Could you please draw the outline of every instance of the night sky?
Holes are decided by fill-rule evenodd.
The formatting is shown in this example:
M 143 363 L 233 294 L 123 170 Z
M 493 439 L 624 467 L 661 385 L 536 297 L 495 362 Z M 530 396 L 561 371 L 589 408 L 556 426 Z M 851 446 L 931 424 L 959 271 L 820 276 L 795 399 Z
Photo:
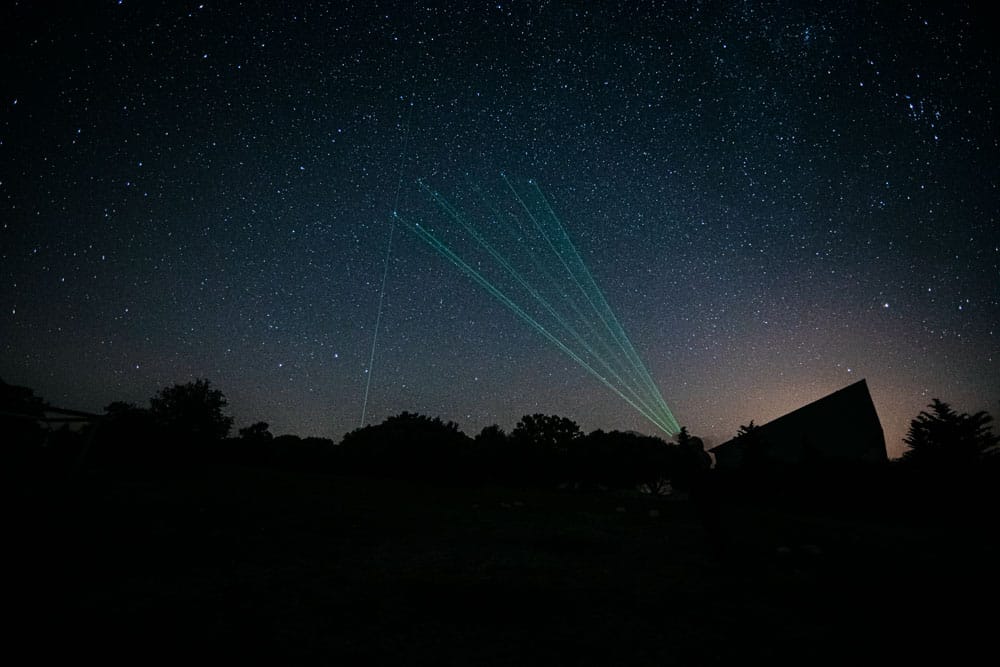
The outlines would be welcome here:
M 1000 409 L 1000 247 L 996 37 L 983 3 L 757 2 L 330 3 L 123 2 L 5 2 L 0 13 L 3 55 L 0 91 L 0 376 L 60 406 L 97 411 L 114 399 L 144 403 L 160 387 L 205 377 L 225 392 L 238 427 L 264 419 L 274 432 L 338 438 L 359 425 L 394 203 L 402 213 L 427 211 L 418 177 L 448 195 L 476 184 L 495 185 L 501 171 L 539 182 L 679 420 L 712 445 L 752 419 L 758 423 L 866 377 L 894 457 L 909 420 L 936 396 L 965 411 Z M 582 427 L 656 432 L 643 418 L 404 228 L 395 228 L 366 419 L 372 423 L 406 409 L 456 421 L 469 435 L 494 422 L 509 430 L 524 413 L 555 413 L 575 419 Z

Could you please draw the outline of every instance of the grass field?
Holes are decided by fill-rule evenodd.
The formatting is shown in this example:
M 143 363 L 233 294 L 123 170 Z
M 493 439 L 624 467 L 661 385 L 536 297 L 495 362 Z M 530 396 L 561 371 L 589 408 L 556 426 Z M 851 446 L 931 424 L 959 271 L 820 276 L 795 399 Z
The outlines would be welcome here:
M 92 472 L 61 478 L 19 478 L 7 483 L 15 492 L 8 551 L 15 554 L 7 589 L 18 622 L 8 628 L 39 663 L 64 655 L 133 664 L 195 660 L 300 664 L 573 665 L 840 664 L 937 657 L 958 665 L 992 642 L 996 613 L 974 609 L 982 601 L 995 608 L 997 541 L 989 508 L 920 509 L 890 502 L 862 511 L 832 513 L 727 501 L 722 510 L 725 541 L 711 540 L 689 502 L 622 494 L 427 486 L 402 482 L 251 469 L 223 468 L 157 475 Z

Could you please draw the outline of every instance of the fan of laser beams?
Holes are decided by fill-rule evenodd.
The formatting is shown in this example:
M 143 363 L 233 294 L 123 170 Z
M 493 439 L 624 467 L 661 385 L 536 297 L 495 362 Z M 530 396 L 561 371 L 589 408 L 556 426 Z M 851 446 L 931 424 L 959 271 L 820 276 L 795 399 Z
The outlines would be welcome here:
M 394 211 L 394 217 L 550 342 L 665 433 L 674 435 L 680 428 L 652 378 L 548 200 L 534 181 L 517 187 L 503 175 L 506 195 L 500 198 L 476 187 L 457 204 L 419 180 L 420 187 L 445 215 L 435 217 L 434 223 L 407 220 Z

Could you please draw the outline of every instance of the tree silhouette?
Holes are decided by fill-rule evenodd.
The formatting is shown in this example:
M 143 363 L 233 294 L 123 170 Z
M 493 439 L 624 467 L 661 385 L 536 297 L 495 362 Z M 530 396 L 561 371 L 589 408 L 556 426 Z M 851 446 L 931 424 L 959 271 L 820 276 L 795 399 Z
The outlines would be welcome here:
M 700 437 L 690 435 L 686 427 L 682 427 L 676 437 L 678 449 L 672 481 L 672 486 L 677 489 L 690 492 L 695 486 L 699 485 L 704 475 L 711 468 L 711 458 L 704 448 L 704 444 Z
M 461 477 L 471 441 L 458 427 L 456 423 L 405 411 L 398 415 L 389 417 L 379 425 L 369 425 L 346 434 L 337 448 L 341 464 L 352 470 L 382 476 L 450 480 Z
M 669 487 L 668 483 L 673 473 L 677 446 L 668 444 L 659 438 L 624 432 L 595 430 L 573 444 L 570 454 L 571 468 L 575 482 L 585 488 L 591 487 L 641 491 L 655 495 L 665 494 Z
M 751 421 L 746 425 L 741 425 L 738 429 L 736 437 L 740 441 L 743 454 L 741 464 L 742 470 L 758 473 L 771 466 L 770 456 L 767 450 L 767 445 L 760 433 L 760 426 Z
M 509 436 L 499 425 L 493 424 L 483 428 L 474 438 L 470 464 L 470 474 L 477 480 L 491 479 L 495 480 L 510 479 L 518 468 L 518 464 L 512 460 L 512 450 Z
M 752 419 L 747 425 L 740 425 L 737 432 L 736 436 L 737 438 L 751 435 L 760 427 L 755 424 Z
M 97 429 L 93 450 L 89 457 L 93 461 L 104 464 L 129 464 L 147 461 L 153 454 L 151 444 L 156 438 L 156 429 L 150 411 L 128 402 L 116 401 L 104 407 L 105 418 Z
M 335 445 L 331 439 L 316 437 L 301 437 L 289 434 L 272 437 L 265 430 L 266 436 L 258 432 L 256 438 L 240 438 L 244 441 L 239 447 L 241 457 L 249 455 L 268 465 L 289 469 L 317 471 L 333 469 Z M 258 426 L 265 423 L 261 422 L 253 426 Z
M 984 411 L 971 414 L 955 412 L 947 403 L 935 398 L 925 411 L 921 411 L 917 417 L 911 421 L 909 430 L 904 442 L 909 449 L 903 454 L 903 461 L 919 467 L 953 467 L 968 466 L 975 463 L 1000 443 L 1000 439 L 991 430 L 992 417 Z
M 512 439 L 525 446 L 547 451 L 564 453 L 568 450 L 572 442 L 582 436 L 579 426 L 573 420 L 555 415 L 536 414 L 524 415 L 515 427 L 511 434 Z
M 278 463 L 276 454 L 278 449 L 276 439 L 270 431 L 268 422 L 258 421 L 238 430 L 238 437 L 227 439 L 222 448 L 222 455 L 226 460 L 251 465 L 274 465 Z
M 508 437 L 504 430 L 498 424 L 493 424 L 483 428 L 480 433 L 475 436 L 475 441 L 477 445 L 491 450 L 501 447 L 506 444 Z
M 269 423 L 260 421 L 243 428 L 240 428 L 238 432 L 241 439 L 257 442 L 266 442 L 273 439 L 273 435 L 269 432 Z
M 678 448 L 670 445 L 659 438 L 651 436 L 635 436 L 635 447 L 638 454 L 633 463 L 634 479 L 640 490 L 653 495 L 662 495 L 668 493 L 672 486 L 670 480 L 676 470 L 678 458 L 677 452 Z
M 508 475 L 521 483 L 549 483 L 566 482 L 573 476 L 570 464 L 571 445 L 578 444 L 582 436 L 579 426 L 572 420 L 554 415 L 535 414 L 524 415 L 511 432 L 509 452 L 511 457 Z
M 197 379 L 193 382 L 179 384 L 161 389 L 158 394 L 150 399 L 150 412 L 156 425 L 171 437 L 181 439 L 188 444 L 200 444 L 220 441 L 227 436 L 234 420 L 222 413 L 228 402 L 220 390 L 212 388 L 208 380 Z

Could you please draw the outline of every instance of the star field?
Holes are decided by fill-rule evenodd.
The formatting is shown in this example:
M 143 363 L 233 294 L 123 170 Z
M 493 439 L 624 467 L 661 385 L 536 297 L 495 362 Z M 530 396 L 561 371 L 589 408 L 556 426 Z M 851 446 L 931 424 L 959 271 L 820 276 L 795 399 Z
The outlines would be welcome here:
M 433 207 L 415 186 L 421 177 L 446 194 L 511 173 L 539 181 L 681 424 L 717 443 L 752 419 L 758 423 L 866 377 L 894 456 L 909 420 L 936 396 L 965 411 L 1000 411 L 1000 227 L 998 223 L 997 54 L 984 10 L 973 3 L 755 2 L 597 3 L 283 3 L 143 2 L 123 0 L 56 7 L 13 1 L 0 10 L 4 54 L 0 109 L 0 376 L 60 406 L 97 410 L 115 399 L 143 402 L 160 387 L 205 376 L 226 393 L 238 426 L 265 419 L 275 432 L 338 438 L 358 425 L 367 375 L 372 372 L 368 422 L 408 409 L 454 420 L 470 435 L 494 421 L 508 430 L 526 412 L 559 413 L 591 428 L 653 430 L 645 421 L 408 232 L 394 230 L 375 365 L 367 367 L 393 209 L 426 216 Z

